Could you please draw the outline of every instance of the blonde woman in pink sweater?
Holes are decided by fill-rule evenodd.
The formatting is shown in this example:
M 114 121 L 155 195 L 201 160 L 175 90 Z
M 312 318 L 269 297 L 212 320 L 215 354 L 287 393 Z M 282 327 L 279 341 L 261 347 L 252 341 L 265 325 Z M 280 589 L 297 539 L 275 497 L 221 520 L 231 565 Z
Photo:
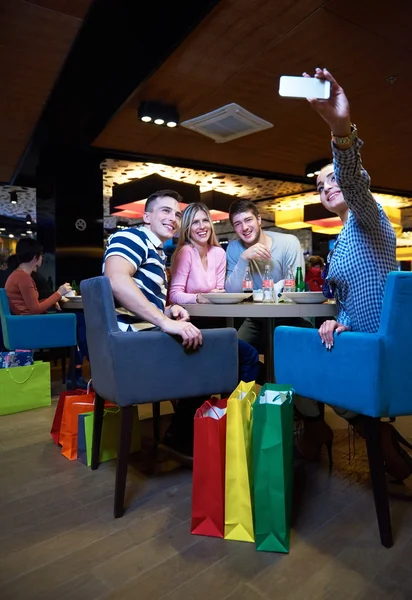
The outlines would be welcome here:
M 220 246 L 215 233 L 210 213 L 207 207 L 202 203 L 192 203 L 183 212 L 179 239 L 177 247 L 172 258 L 171 275 L 171 282 L 169 292 L 170 303 L 182 304 L 203 303 L 208 301 L 201 296 L 202 293 L 215 292 L 225 292 L 224 287 L 226 267 L 226 257 L 225 252 Z
M 184 211 L 182 217 L 180 235 L 177 247 L 172 257 L 171 274 L 171 282 L 169 288 L 169 296 L 171 303 L 184 304 L 209 302 L 201 296 L 202 293 L 217 292 L 224 292 L 224 286 L 226 266 L 226 254 L 218 242 L 209 210 L 203 203 L 192 203 Z M 254 347 L 243 341 L 239 340 L 239 378 L 246 382 L 258 380 L 261 369 L 258 352 Z M 221 325 L 211 318 L 193 320 L 198 327 L 205 328 Z

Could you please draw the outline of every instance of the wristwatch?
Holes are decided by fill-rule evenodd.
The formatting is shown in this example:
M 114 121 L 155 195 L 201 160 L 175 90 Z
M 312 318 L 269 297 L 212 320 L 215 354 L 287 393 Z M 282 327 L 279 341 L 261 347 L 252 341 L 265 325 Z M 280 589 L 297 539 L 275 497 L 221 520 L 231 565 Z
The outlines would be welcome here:
M 337 145 L 347 145 L 352 144 L 354 140 L 358 137 L 357 128 L 355 124 L 351 124 L 351 133 L 347 136 L 342 137 L 338 136 L 337 136 L 332 132 L 331 131 L 331 135 L 333 142 Z

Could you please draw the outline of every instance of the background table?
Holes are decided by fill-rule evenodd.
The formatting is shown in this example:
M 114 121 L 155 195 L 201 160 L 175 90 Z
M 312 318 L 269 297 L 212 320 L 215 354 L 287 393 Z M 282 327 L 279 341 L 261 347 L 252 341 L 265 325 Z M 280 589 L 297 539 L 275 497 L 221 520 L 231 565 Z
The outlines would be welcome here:
M 243 318 L 265 318 L 264 326 L 265 368 L 267 382 L 274 382 L 274 346 L 273 341 L 276 318 L 291 318 L 328 317 L 333 318 L 336 314 L 336 304 L 333 302 L 328 302 L 316 304 L 306 304 L 284 303 L 275 304 L 269 303 L 244 302 L 237 304 L 189 304 L 184 306 L 190 315 L 196 317 L 224 317 L 228 326 L 233 326 L 233 320 L 238 317 Z
M 69 301 L 62 303 L 62 309 L 65 310 L 75 311 L 76 310 L 83 310 L 83 305 L 82 300 L 75 301 L 73 300 L 69 299 L 67 300 Z

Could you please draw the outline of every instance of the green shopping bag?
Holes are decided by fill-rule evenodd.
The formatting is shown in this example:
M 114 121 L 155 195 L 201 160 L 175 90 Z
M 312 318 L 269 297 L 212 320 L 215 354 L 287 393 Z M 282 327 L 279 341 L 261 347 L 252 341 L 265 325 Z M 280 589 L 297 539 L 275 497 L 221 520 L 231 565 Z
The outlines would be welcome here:
M 51 405 L 50 372 L 50 363 L 39 361 L 35 361 L 32 365 L 28 366 L 16 367 L 8 369 L 0 369 L 0 415 L 10 414 Z
M 256 549 L 262 551 L 289 552 L 291 511 L 292 505 L 293 477 L 293 389 L 288 385 L 265 384 L 253 406 L 253 444 L 255 532 Z
M 100 448 L 100 462 L 105 462 L 113 459 L 117 457 L 117 450 L 120 437 L 120 409 L 113 408 L 104 410 L 102 433 Z M 88 466 L 91 466 L 92 440 L 93 435 L 94 413 L 90 412 L 78 415 L 78 450 L 77 459 Z M 135 409 L 130 454 L 139 451 L 141 447 L 140 426 L 137 406 Z

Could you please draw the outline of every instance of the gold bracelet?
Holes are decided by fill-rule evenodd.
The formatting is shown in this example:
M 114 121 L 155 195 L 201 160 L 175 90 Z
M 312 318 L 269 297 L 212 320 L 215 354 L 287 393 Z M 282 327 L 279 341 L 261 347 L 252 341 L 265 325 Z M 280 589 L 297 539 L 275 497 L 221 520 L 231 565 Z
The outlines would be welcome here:
M 352 144 L 354 140 L 358 137 L 357 128 L 355 124 L 351 124 L 351 133 L 347 136 L 343 136 L 343 137 L 335 135 L 332 131 L 331 133 L 332 141 L 337 145 L 347 145 Z

